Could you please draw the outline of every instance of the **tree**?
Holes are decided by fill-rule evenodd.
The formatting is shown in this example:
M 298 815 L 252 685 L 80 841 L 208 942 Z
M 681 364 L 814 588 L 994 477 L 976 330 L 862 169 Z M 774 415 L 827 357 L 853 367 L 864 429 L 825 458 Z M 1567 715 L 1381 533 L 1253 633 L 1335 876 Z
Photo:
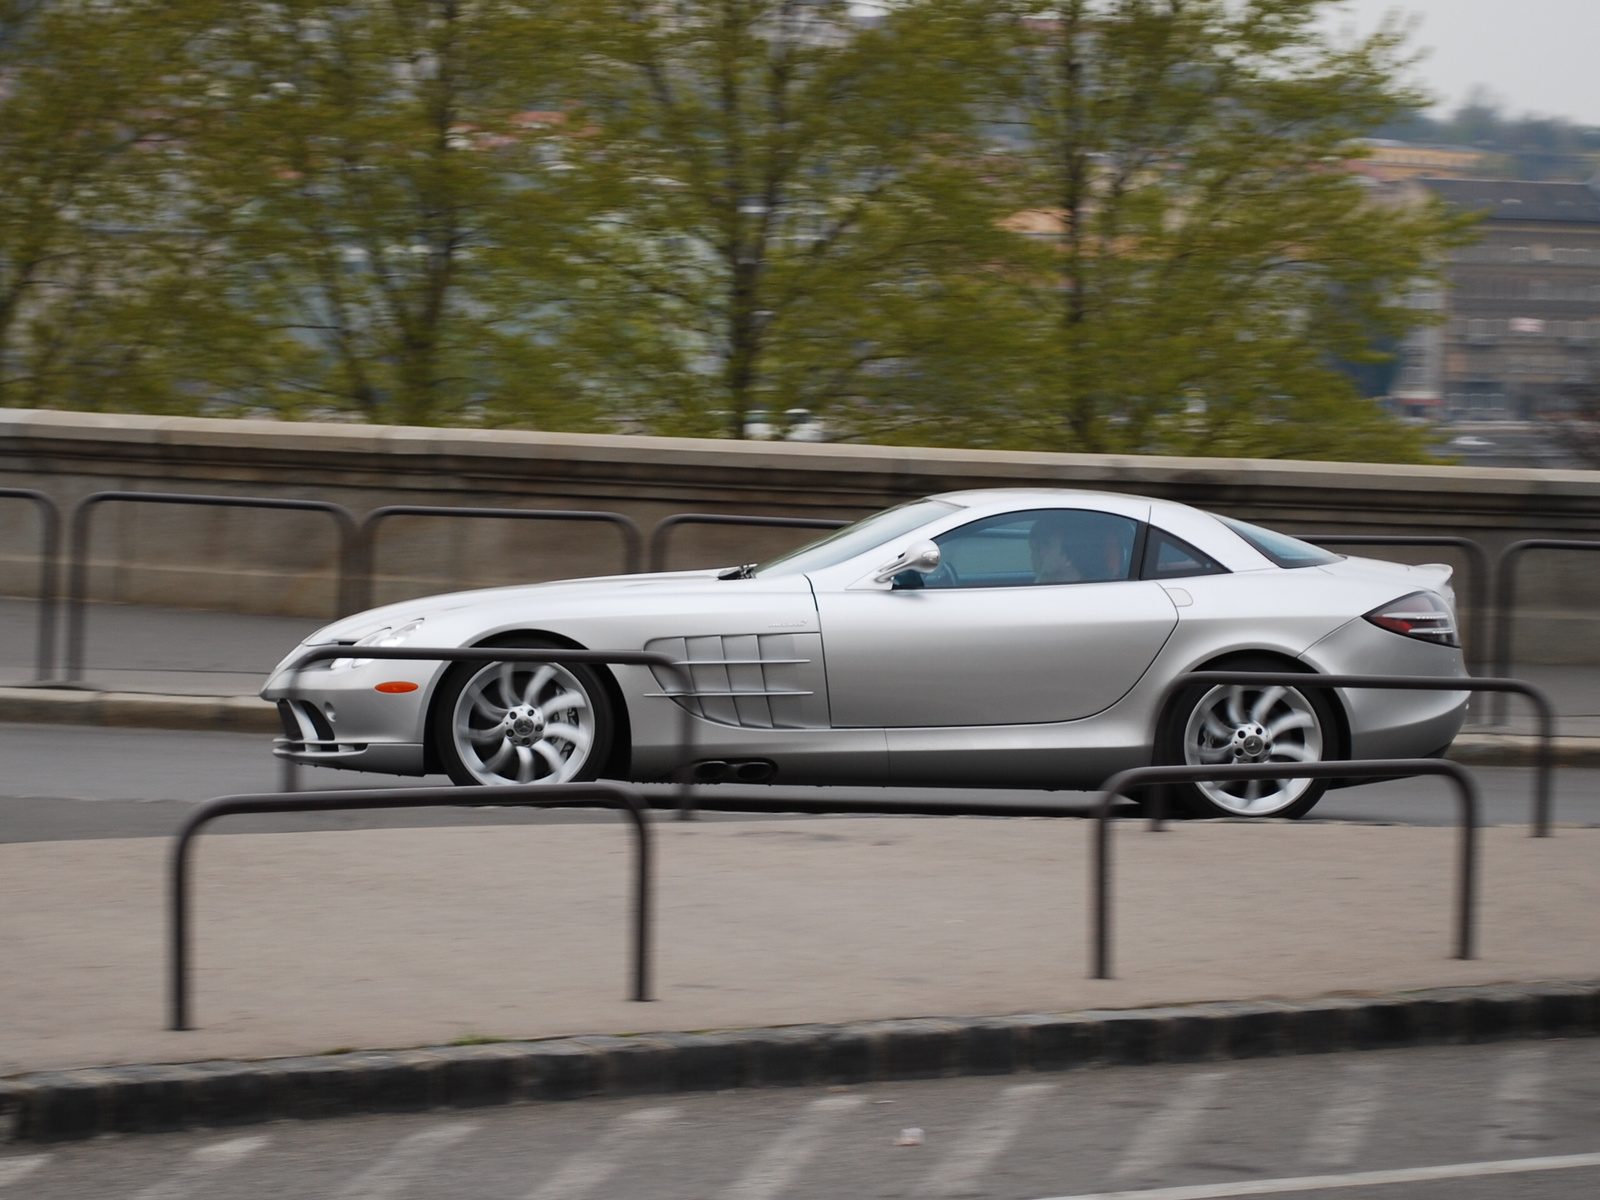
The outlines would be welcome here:
M 570 366 L 624 418 L 660 431 L 740 436 L 752 413 L 849 405 L 943 342 L 951 311 L 920 300 L 934 281 L 966 272 L 969 287 L 1000 240 L 986 208 L 973 201 L 982 167 L 974 152 L 985 79 L 976 48 L 989 39 L 983 6 L 958 0 L 908 0 L 866 20 L 844 0 L 575 0 L 576 40 L 585 51 L 570 118 L 560 127 L 561 193 L 583 222 L 566 230 L 561 249 L 573 299 L 564 347 Z
M 165 383 L 146 369 L 165 332 L 145 302 L 144 283 L 164 273 L 169 257 L 181 249 L 171 230 L 160 228 L 165 151 L 175 131 L 172 76 L 193 31 L 181 4 L 134 0 L 112 5 L 70 0 L 0 0 L 0 404 L 168 408 L 174 401 Z
M 267 404 L 292 413 L 348 411 L 359 419 L 419 424 L 450 422 L 514 395 L 524 419 L 536 419 L 550 406 L 536 326 L 543 271 L 510 286 L 500 263 L 507 253 L 537 264 L 554 218 L 540 180 L 542 127 L 534 109 L 559 97 L 560 25 L 545 6 L 498 0 L 375 0 L 362 4 L 285 0 L 228 7 L 214 21 L 192 66 L 203 82 L 186 149 L 183 220 L 201 233 L 212 286 L 208 304 L 194 313 L 195 342 L 229 349 L 195 364 L 213 395 L 234 407 Z
M 1364 400 L 1335 363 L 1372 359 L 1376 339 L 1397 336 L 1427 316 L 1405 305 L 1405 295 L 1433 278 L 1443 250 L 1462 236 L 1463 224 L 1434 205 L 1401 209 L 1376 203 L 1346 165 L 1362 153 L 1357 139 L 1417 100 L 1395 84 L 1400 37 L 1390 28 L 1351 46 L 1333 43 L 1317 24 L 1326 0 L 1065 0 L 1003 8 L 1015 39 L 1008 57 L 1016 134 L 1010 159 L 995 171 L 994 202 L 1017 231 L 1008 268 L 988 277 L 1011 292 L 1009 310 L 996 312 L 1021 354 L 995 363 L 1005 416 L 991 444 L 1094 451 L 1416 459 L 1425 443 Z M 950 436 L 965 420 L 958 405 L 930 417 L 912 436 Z

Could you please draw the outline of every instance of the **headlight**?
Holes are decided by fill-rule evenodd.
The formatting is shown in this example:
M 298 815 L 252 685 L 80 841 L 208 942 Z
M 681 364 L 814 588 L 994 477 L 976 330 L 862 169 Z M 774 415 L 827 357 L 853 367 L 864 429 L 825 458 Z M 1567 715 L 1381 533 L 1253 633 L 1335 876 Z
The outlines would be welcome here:
M 382 627 L 366 634 L 354 642 L 354 646 L 394 647 L 402 644 L 412 637 L 425 622 L 420 618 L 396 627 Z M 330 661 L 329 671 L 347 670 L 372 663 L 373 659 L 340 658 Z
M 1450 647 L 1460 647 L 1460 642 L 1455 617 L 1450 607 L 1443 598 L 1431 592 L 1420 591 L 1400 598 L 1365 614 L 1365 619 L 1376 626 L 1401 635 Z

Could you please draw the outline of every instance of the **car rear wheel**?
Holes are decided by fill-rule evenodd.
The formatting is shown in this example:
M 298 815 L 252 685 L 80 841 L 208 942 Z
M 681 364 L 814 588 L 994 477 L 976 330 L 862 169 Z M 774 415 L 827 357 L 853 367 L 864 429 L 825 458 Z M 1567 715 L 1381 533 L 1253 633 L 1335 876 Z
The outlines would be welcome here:
M 1338 728 L 1330 702 L 1322 690 L 1248 684 L 1188 687 L 1175 698 L 1163 720 L 1159 762 L 1192 765 L 1314 762 L 1340 758 Z M 1195 816 L 1298 818 L 1311 810 L 1328 788 L 1329 780 L 1295 779 L 1178 784 L 1177 796 Z M 1264 659 L 1229 664 L 1241 670 L 1283 671 L 1283 664 Z
M 431 714 L 431 732 L 440 762 L 454 783 L 462 785 L 552 784 L 593 780 L 608 757 L 614 727 L 609 698 L 596 672 L 585 664 L 519 662 L 455 663 L 442 680 Z M 515 644 L 541 649 L 549 644 L 526 637 Z

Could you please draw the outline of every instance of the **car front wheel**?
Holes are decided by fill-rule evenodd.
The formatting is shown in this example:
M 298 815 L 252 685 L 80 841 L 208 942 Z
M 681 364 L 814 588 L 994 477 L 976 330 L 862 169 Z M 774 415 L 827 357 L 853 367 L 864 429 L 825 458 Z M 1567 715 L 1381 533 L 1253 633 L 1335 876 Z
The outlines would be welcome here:
M 454 663 L 442 681 L 432 709 L 431 732 L 441 765 L 457 785 L 550 784 L 585 781 L 596 778 L 609 753 L 613 723 L 608 696 L 595 671 L 584 664 L 520 662 Z
M 1340 757 L 1338 730 L 1330 702 L 1322 690 L 1245 683 L 1190 687 L 1177 695 L 1163 722 L 1159 762 L 1191 765 L 1316 762 Z M 1179 784 L 1178 795 L 1194 815 L 1205 817 L 1264 817 L 1297 818 L 1310 811 L 1327 789 L 1329 780 L 1286 779 Z M 1266 662 L 1243 665 L 1239 669 L 1283 670 L 1280 664 Z

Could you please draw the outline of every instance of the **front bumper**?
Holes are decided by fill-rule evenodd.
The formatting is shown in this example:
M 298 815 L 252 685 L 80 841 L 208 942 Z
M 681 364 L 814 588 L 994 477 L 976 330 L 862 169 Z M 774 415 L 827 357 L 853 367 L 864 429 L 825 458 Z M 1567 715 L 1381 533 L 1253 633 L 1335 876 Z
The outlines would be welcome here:
M 275 743 L 274 755 L 301 764 L 406 775 L 425 775 L 424 728 L 429 696 L 443 665 L 435 662 L 384 662 L 371 660 L 337 668 L 321 662 L 297 670 L 292 655 L 272 676 L 260 695 L 276 704 L 284 733 Z M 378 690 L 378 685 L 409 684 L 410 690 Z
M 262 691 L 262 698 L 276 703 L 284 736 L 275 739 L 273 752 L 278 757 L 312 766 L 336 766 L 352 771 L 380 771 L 387 774 L 425 774 L 422 722 L 427 709 L 426 698 L 431 682 L 428 667 L 408 662 L 383 668 L 373 663 L 345 670 L 310 667 L 302 672 L 279 672 Z M 413 682 L 414 692 L 394 694 L 382 693 L 373 686 L 386 680 Z
M 427 774 L 422 747 L 414 742 L 389 742 L 375 746 L 358 742 L 344 746 L 329 746 L 325 744 L 298 744 L 279 737 L 272 745 L 272 755 L 306 766 L 330 766 L 348 771 L 379 771 L 383 774 Z
M 279 698 L 276 703 L 285 734 L 274 740 L 274 756 L 301 764 L 394 774 L 422 776 L 426 773 L 424 747 L 420 742 L 368 741 L 346 740 L 336 734 L 313 700 Z

